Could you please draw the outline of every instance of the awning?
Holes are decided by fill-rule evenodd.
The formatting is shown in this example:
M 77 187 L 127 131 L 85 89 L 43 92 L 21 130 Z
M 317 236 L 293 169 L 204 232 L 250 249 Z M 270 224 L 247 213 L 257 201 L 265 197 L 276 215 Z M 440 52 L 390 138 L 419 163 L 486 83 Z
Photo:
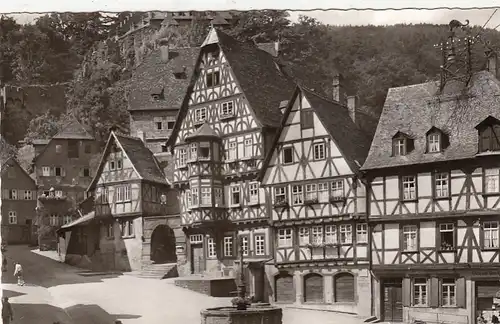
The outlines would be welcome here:
M 69 223 L 62 226 L 61 227 L 59 230 L 64 230 L 69 229 L 76 226 L 80 225 L 85 225 L 95 218 L 95 211 L 93 211 Z

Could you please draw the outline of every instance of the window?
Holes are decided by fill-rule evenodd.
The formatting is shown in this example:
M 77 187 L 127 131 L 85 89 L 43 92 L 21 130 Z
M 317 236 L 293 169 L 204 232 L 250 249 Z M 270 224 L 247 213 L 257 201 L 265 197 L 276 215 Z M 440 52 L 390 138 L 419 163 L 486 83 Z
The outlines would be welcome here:
M 116 187 L 116 202 L 123 202 L 130 201 L 131 199 L 131 186 L 129 185 L 122 185 Z
M 331 197 L 335 200 L 340 200 L 344 198 L 344 180 L 336 180 L 331 183 L 331 188 L 332 192 L 331 193 Z
M 186 200 L 186 205 L 187 209 L 190 209 L 192 205 L 192 199 L 191 192 L 192 191 L 188 190 L 185 192 Z
M 63 176 L 63 168 L 61 167 L 55 167 L 54 170 L 55 176 Z
M 234 185 L 232 186 L 231 187 L 231 205 L 235 206 L 240 204 L 240 186 L 238 185 Z
M 314 226 L 311 228 L 312 234 L 312 243 L 315 244 L 322 244 L 323 242 L 323 227 L 321 226 Z
M 59 223 L 59 219 L 58 215 L 54 214 L 51 214 L 49 217 L 49 224 L 52 226 L 57 226 Z
M 230 160 L 232 161 L 237 159 L 237 144 L 234 140 L 233 142 L 229 142 L 228 147 L 228 160 Z
M 8 212 L 9 220 L 9 224 L 17 224 L 17 215 L 16 211 L 10 211 Z
M 220 72 L 218 71 L 215 71 L 207 73 L 206 77 L 206 81 L 207 87 L 211 87 L 218 86 L 220 83 Z
M 497 151 L 500 147 L 499 139 L 499 135 L 500 125 L 496 124 L 499 122 L 494 120 L 495 124 L 486 125 L 485 125 L 479 129 L 479 151 L 482 152 L 493 151 Z
M 201 190 L 201 205 L 206 205 L 204 206 L 210 205 L 208 206 L 212 205 L 211 196 L 211 188 L 209 187 L 202 187 Z
M 416 278 L 414 279 L 413 292 L 413 305 L 416 306 L 427 306 L 427 279 L 423 278 Z
M 240 242 L 243 252 L 243 256 L 248 256 L 249 254 L 249 237 L 247 236 L 242 236 Z
M 314 200 L 318 198 L 317 195 L 317 185 L 315 184 L 310 184 L 306 185 L 306 193 L 305 200 L 308 201 Z
M 406 225 L 408 226 L 403 226 L 403 251 L 416 251 L 417 249 L 417 226 L 413 225 Z
M 293 151 L 293 147 L 289 146 L 290 147 L 284 147 L 282 153 L 282 158 L 283 164 L 289 164 L 294 162 Z
M 432 133 L 427 136 L 428 146 L 428 151 L 429 153 L 433 153 L 440 152 L 441 150 L 440 144 L 441 140 L 441 137 L 439 133 L 435 132 L 433 133 Z
M 115 161 L 111 160 L 110 162 L 109 160 L 109 169 L 113 171 L 114 169 L 115 171 L 116 167 Z
M 175 125 L 175 121 L 167 121 L 167 130 L 173 130 L 173 129 Z
M 8 178 L 13 179 L 15 178 L 16 174 L 14 168 L 10 167 L 8 170 L 7 174 Z
M 209 160 L 210 158 L 210 148 L 208 143 L 202 143 L 200 144 L 199 153 L 199 159 L 202 160 Z
M 301 227 L 298 229 L 299 239 L 299 245 L 302 246 L 306 245 L 310 243 L 310 231 L 308 227 Z
M 199 201 L 198 188 L 192 188 L 191 190 L 192 202 L 192 206 L 197 206 L 199 205 Z
M 31 200 L 33 199 L 33 195 L 31 190 L 25 190 L 24 193 L 24 200 Z
M 279 229 L 278 232 L 278 247 L 292 247 L 293 242 L 292 237 L 292 229 L 288 228 L 284 228 L 286 229 Z
M 79 141 L 75 140 L 68 140 L 68 158 L 78 158 L 79 156 Z
M 393 141 L 393 155 L 396 156 L 401 156 L 406 155 L 406 139 L 404 138 L 395 138 Z
M 186 164 L 186 158 L 187 154 L 186 153 L 186 149 L 182 148 L 178 150 L 178 166 L 181 167 L 185 166 Z
M 484 181 L 485 182 L 484 189 L 486 193 L 497 193 L 500 191 L 499 189 L 500 169 L 496 168 L 492 168 L 488 169 L 484 169 Z
M 316 186 L 318 186 L 318 201 L 321 202 L 328 202 L 329 198 L 329 192 L 328 183 L 320 183 Z
M 9 191 L 9 195 L 8 199 L 15 200 L 17 200 L 17 190 L 15 189 L 10 189 Z
M 133 220 L 128 220 L 126 221 L 122 221 L 121 224 L 121 236 L 124 237 L 129 237 L 134 235 L 134 227 Z
M 224 255 L 225 257 L 229 257 L 233 256 L 233 237 L 231 236 L 228 236 L 224 237 Z
M 88 168 L 83 168 L 83 176 L 86 177 L 90 177 L 90 169 Z
M 356 242 L 359 243 L 367 243 L 368 241 L 368 228 L 367 224 L 357 224 L 356 227 Z
M 449 180 L 448 173 L 436 173 L 434 176 L 434 180 L 435 186 L 434 188 L 435 198 L 442 198 L 449 197 Z
M 257 183 L 250 183 L 249 188 L 249 204 L 258 204 L 259 202 L 259 184 Z
M 252 139 L 245 139 L 244 142 L 243 153 L 245 158 L 249 158 L 253 157 L 253 143 Z
M 84 148 L 84 152 L 87 154 L 91 154 L 92 152 L 92 145 L 90 144 L 85 144 Z
M 401 178 L 402 188 L 402 200 L 415 200 L 416 198 L 416 177 L 414 176 L 404 176 Z
M 207 237 L 207 246 L 208 258 L 215 258 L 216 256 L 216 247 L 215 242 L 213 238 L 209 237 L 208 239 Z
M 56 190 L 55 193 L 55 197 L 61 198 L 62 196 L 63 198 L 63 191 L 61 190 Z
M 338 243 L 337 242 L 337 239 L 336 226 L 334 225 L 326 225 L 325 228 L 325 243 L 334 244 Z
M 156 129 L 158 130 L 162 130 L 162 122 L 160 121 L 156 122 L 155 121 Z
M 452 223 L 444 223 L 439 225 L 440 237 L 439 235 L 440 241 L 440 250 L 453 250 L 455 246 L 454 233 L 454 224 Z
M 72 216 L 70 215 L 64 215 L 63 218 L 63 223 L 64 225 L 68 224 L 72 222 Z
M 203 235 L 201 234 L 192 234 L 194 235 L 190 235 L 189 238 L 191 244 L 202 244 L 203 242 Z
M 223 199 L 222 188 L 214 188 L 215 203 L 215 207 L 221 207 L 223 204 Z
M 444 306 L 456 306 L 456 286 L 455 279 L 448 279 L 444 278 L 443 280 L 442 278 L 442 286 L 441 293 L 442 291 L 441 301 L 441 305 Z
M 43 166 L 42 169 L 42 176 L 46 177 L 50 176 L 50 172 L 51 168 L 47 166 Z
M 222 103 L 220 110 L 221 116 L 222 117 L 233 116 L 234 114 L 234 109 L 233 105 L 234 105 L 233 101 L 229 101 L 229 102 Z
M 298 205 L 303 204 L 304 200 L 303 190 L 303 186 L 301 185 L 293 185 L 292 188 L 292 204 L 294 205 Z
M 116 169 L 118 170 L 122 169 L 123 165 L 121 157 L 120 159 L 117 159 L 116 162 Z
M 193 161 L 197 160 L 197 158 L 198 148 L 196 143 L 192 143 L 190 146 L 190 160 Z
M 312 128 L 314 127 L 313 112 L 312 110 L 305 110 L 301 111 L 301 128 L 304 129 Z
M 499 248 L 499 222 L 497 221 L 488 221 L 483 223 L 483 247 L 487 249 L 490 248 Z
M 195 109 L 195 123 L 200 123 L 205 122 L 207 113 L 207 110 L 204 106 L 203 108 L 199 108 Z
M 59 145 L 59 144 L 55 146 L 55 149 L 56 153 L 61 153 L 62 151 L 62 145 Z
M 325 159 L 325 144 L 323 143 L 317 143 L 313 145 L 314 160 L 321 160 Z
M 274 192 L 275 190 L 275 204 L 280 204 L 285 203 L 287 202 L 286 187 L 282 186 L 283 187 L 275 187 Z
M 263 234 L 256 234 L 254 238 L 255 242 L 255 255 L 260 256 L 262 256 L 266 254 L 265 251 L 265 235 Z
M 352 244 L 352 225 L 346 224 L 345 225 L 341 225 L 339 226 L 340 244 Z

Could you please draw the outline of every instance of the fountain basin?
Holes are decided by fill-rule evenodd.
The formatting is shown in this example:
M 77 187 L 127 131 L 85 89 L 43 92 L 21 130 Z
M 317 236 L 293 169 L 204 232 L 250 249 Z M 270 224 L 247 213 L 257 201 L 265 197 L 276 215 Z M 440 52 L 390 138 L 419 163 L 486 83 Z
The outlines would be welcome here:
M 237 310 L 236 307 L 223 307 L 211 308 L 201 311 L 201 324 L 259 324 L 263 323 L 268 324 L 282 324 L 282 309 L 271 305 L 262 303 L 264 304 L 252 304 L 245 310 Z

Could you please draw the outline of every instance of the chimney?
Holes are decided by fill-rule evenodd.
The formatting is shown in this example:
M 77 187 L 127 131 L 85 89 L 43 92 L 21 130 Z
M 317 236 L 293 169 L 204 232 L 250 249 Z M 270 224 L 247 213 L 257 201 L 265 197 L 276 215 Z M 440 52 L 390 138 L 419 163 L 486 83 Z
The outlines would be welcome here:
M 141 139 L 144 144 L 146 144 L 146 133 L 144 131 L 140 130 L 138 130 L 137 133 L 137 137 Z
M 280 43 L 281 42 L 278 41 L 274 42 L 275 56 L 278 57 L 279 57 L 280 51 Z
M 285 110 L 288 105 L 289 101 L 288 100 L 284 100 L 280 102 L 279 107 L 281 113 L 284 114 Z
M 161 57 L 162 62 L 168 62 L 169 58 L 169 43 L 168 39 L 164 38 L 158 40 L 158 44 L 160 49 Z
M 335 71 L 333 77 L 333 100 L 338 102 L 343 105 L 346 105 L 346 96 L 344 88 L 344 82 L 343 77 L 341 73 L 337 71 Z
M 359 106 L 359 99 L 357 95 L 353 96 L 348 96 L 347 99 L 347 108 L 348 106 L 349 115 L 355 124 L 356 122 L 356 112 Z
M 498 55 L 493 51 L 489 51 L 486 53 L 487 57 L 487 70 L 491 73 L 497 78 L 498 78 Z

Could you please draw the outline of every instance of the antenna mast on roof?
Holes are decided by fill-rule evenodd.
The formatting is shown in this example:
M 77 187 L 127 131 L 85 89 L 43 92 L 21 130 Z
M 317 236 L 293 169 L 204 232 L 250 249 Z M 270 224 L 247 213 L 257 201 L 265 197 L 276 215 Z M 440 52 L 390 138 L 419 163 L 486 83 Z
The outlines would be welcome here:
M 464 24 L 455 19 L 449 22 L 449 31 L 447 40 L 436 45 L 433 47 L 440 48 L 442 55 L 441 75 L 440 90 L 442 91 L 447 81 L 452 80 L 460 80 L 467 85 L 472 75 L 471 48 L 475 38 L 468 35 L 459 39 L 456 35 L 456 30 L 459 28 L 465 31 L 465 27 L 469 25 L 469 20 Z

